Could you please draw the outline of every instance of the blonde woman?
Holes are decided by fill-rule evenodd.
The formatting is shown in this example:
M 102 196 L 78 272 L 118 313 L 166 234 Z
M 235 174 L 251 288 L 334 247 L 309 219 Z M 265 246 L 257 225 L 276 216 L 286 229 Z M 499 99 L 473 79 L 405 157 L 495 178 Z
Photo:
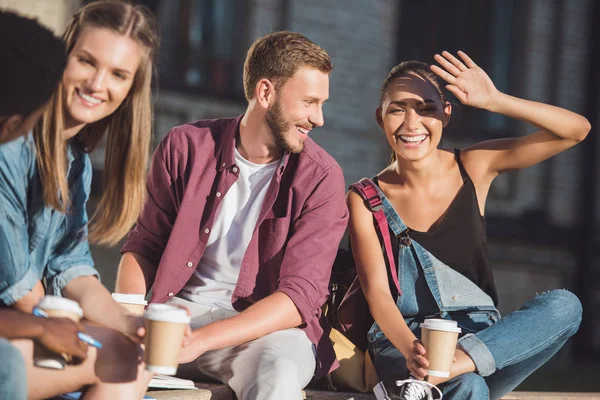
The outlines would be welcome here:
M 64 74 L 41 121 L 30 136 L 16 140 L 0 148 L 0 265 L 0 304 L 29 313 L 44 293 L 63 296 L 79 302 L 84 311 L 84 317 L 94 325 L 83 325 L 85 330 L 104 344 L 103 351 L 88 350 L 86 362 L 61 372 L 32 367 L 32 341 L 15 341 L 27 363 L 29 398 L 44 398 L 89 384 L 88 396 L 102 398 L 134 398 L 143 396 L 144 374 L 138 374 L 139 341 L 144 332 L 138 319 L 126 314 L 100 282 L 89 252 L 86 205 L 90 192 L 92 169 L 88 154 L 105 136 L 107 143 L 104 192 L 90 226 L 90 240 L 103 244 L 115 244 L 133 226 L 143 202 L 145 168 L 151 136 L 151 81 L 158 40 L 155 21 L 145 8 L 118 1 L 101 1 L 87 5 L 75 14 L 64 35 L 68 57 Z

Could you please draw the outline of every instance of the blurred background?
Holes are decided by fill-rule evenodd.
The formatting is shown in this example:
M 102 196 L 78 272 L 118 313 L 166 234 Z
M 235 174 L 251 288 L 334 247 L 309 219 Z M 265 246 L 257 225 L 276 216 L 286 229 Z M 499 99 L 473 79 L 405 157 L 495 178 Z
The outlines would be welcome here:
M 600 123 L 600 2 L 591 0 L 177 0 L 135 0 L 150 7 L 159 20 L 162 38 L 159 62 L 159 79 L 155 87 L 155 146 L 170 128 L 196 119 L 234 116 L 243 113 L 246 105 L 242 85 L 242 68 L 246 51 L 256 37 L 278 30 L 298 31 L 323 47 L 331 56 L 336 67 L 331 77 L 330 99 L 324 109 L 326 125 L 310 135 L 343 166 L 347 185 L 386 167 L 389 154 L 388 146 L 374 119 L 381 84 L 391 67 L 403 60 L 414 59 L 432 63 L 435 52 L 464 50 L 487 72 L 500 90 L 524 98 L 555 104 L 585 115 L 593 125 L 592 133 L 582 144 L 533 168 L 500 176 L 491 188 L 486 211 L 489 247 L 499 293 L 501 313 L 510 313 L 537 292 L 564 287 L 578 294 L 584 306 L 584 320 L 579 332 L 557 356 L 524 383 L 520 390 L 600 391 L 600 317 L 597 312 L 600 306 L 600 143 L 596 137 Z M 452 121 L 444 133 L 443 146 L 463 147 L 481 140 L 528 134 L 535 128 L 497 115 L 464 107 L 455 98 Z M 13 9 L 37 18 L 60 35 L 71 16 L 86 0 L 0 0 L 0 7 Z M 112 291 L 120 255 L 117 248 L 93 248 L 94 259 L 106 285 Z M 103 153 L 101 148 L 92 154 L 94 169 L 94 195 L 99 194 L 103 177 Z

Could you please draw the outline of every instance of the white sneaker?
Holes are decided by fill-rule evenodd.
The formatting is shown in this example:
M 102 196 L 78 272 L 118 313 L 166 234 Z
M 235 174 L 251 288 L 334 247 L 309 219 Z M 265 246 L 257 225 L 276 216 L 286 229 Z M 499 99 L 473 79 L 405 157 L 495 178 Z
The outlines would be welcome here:
M 377 399 L 378 400 L 442 400 L 442 393 L 436 386 L 428 382 L 411 378 L 404 380 L 397 380 L 392 377 L 380 382 L 374 387 L 373 391 Z M 440 397 L 433 397 L 432 389 L 435 389 L 436 393 Z

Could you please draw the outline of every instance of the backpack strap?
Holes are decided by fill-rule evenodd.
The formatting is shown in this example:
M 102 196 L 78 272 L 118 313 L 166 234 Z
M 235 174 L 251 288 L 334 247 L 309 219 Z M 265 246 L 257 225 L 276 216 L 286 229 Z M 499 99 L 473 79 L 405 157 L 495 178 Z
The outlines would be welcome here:
M 381 199 L 375 183 L 370 178 L 364 178 L 349 187 L 361 196 L 361 197 L 366 203 L 369 209 L 373 214 L 375 221 L 375 226 L 383 241 L 386 255 L 391 271 L 392 278 L 399 294 L 401 293 L 398 277 L 390 234 Z

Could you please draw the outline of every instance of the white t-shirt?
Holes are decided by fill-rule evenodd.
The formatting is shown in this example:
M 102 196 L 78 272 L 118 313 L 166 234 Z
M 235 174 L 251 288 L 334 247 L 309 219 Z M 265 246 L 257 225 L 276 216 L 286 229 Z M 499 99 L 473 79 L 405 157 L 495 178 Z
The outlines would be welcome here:
M 240 267 L 248 245 L 251 239 L 269 186 L 275 171 L 281 160 L 274 161 L 268 164 L 254 164 L 243 158 L 236 149 L 235 154 L 235 160 L 239 170 L 239 176 L 237 180 L 225 195 L 216 212 L 214 223 L 203 255 L 193 275 L 178 295 L 183 298 L 199 304 L 233 309 L 231 299 L 234 290 L 239 276 Z

